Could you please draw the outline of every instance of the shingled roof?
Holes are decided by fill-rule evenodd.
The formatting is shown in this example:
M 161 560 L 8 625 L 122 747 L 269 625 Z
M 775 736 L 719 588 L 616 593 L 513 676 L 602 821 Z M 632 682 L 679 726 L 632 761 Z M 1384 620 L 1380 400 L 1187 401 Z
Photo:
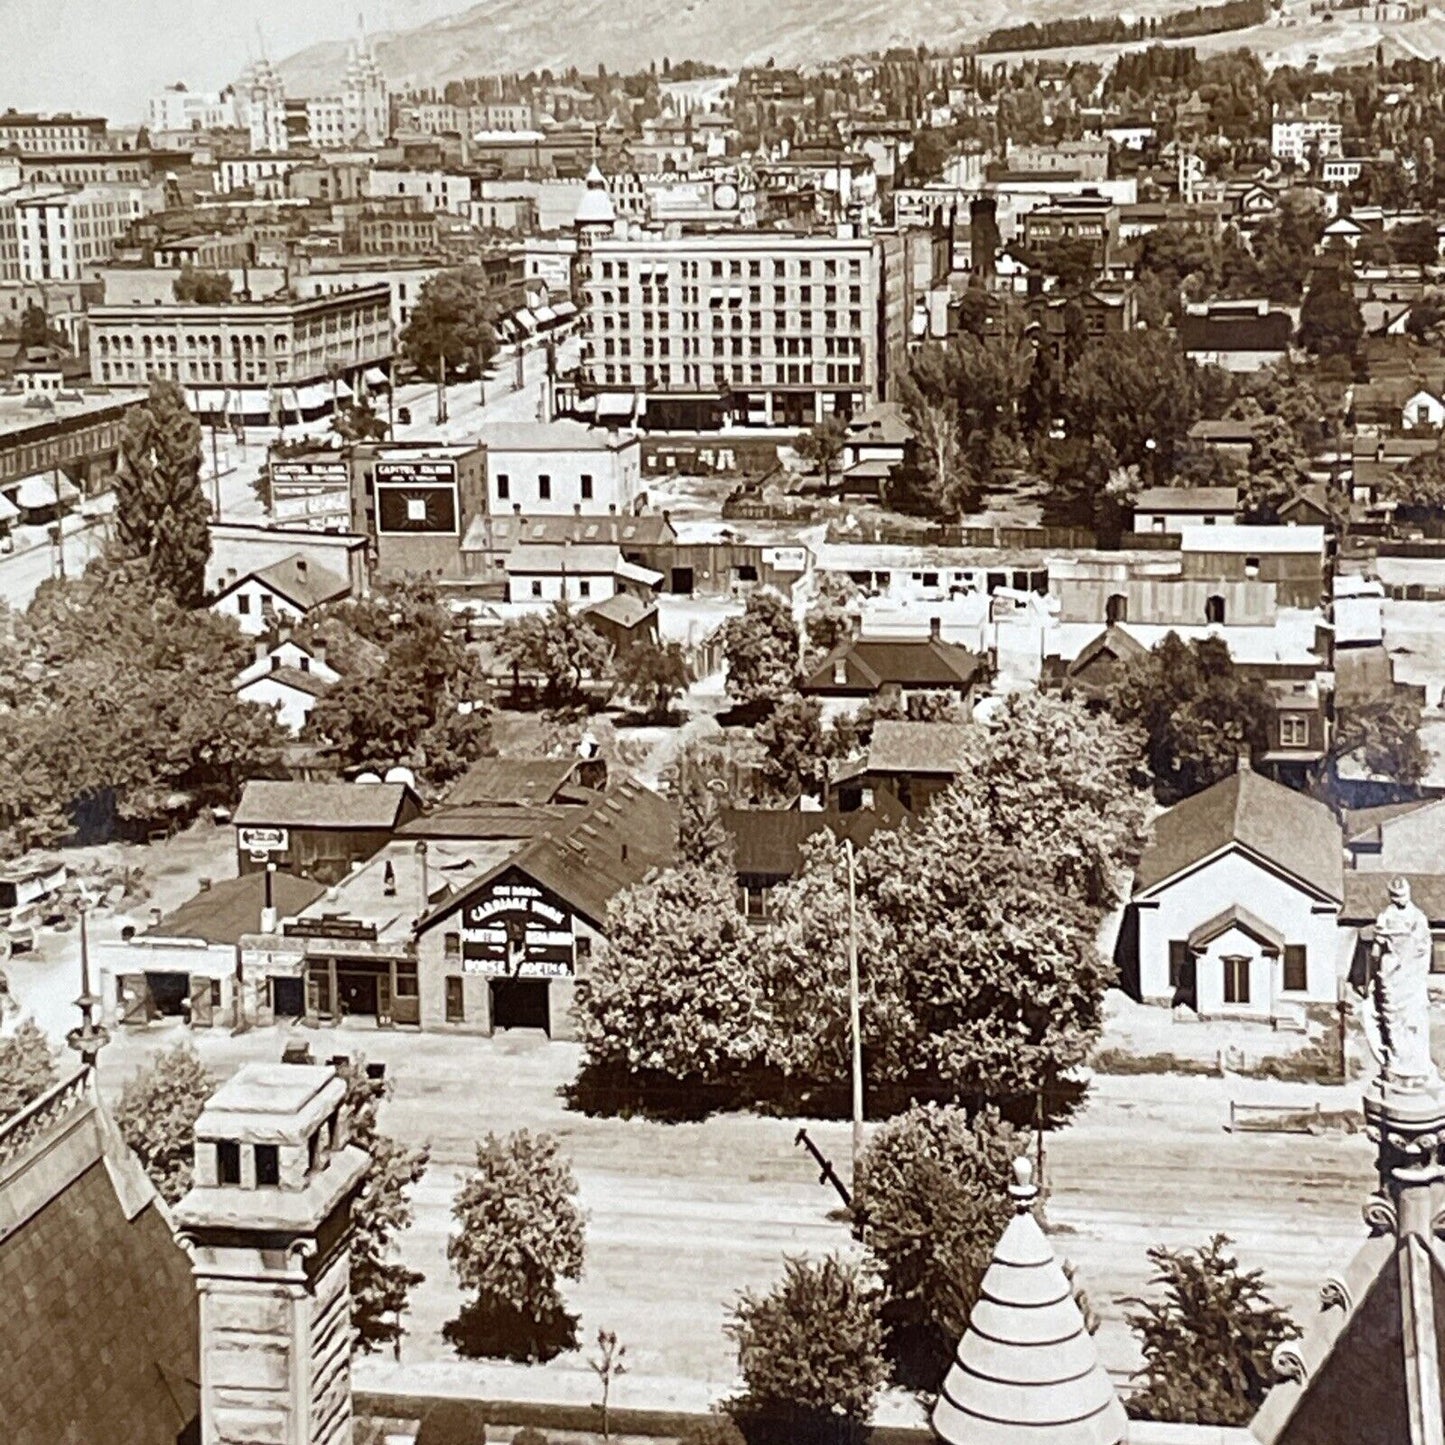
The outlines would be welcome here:
M 859 638 L 847 640 L 834 649 L 802 684 L 804 693 L 871 693 L 891 684 L 907 688 L 961 691 L 970 687 L 983 673 L 983 661 L 967 648 L 935 638 Z M 836 681 L 836 668 L 842 664 L 844 681 Z
M 163 1445 L 198 1438 L 198 1307 L 190 1265 L 145 1174 L 122 1141 L 96 1093 L 90 1070 L 62 1082 L 0 1127 L 0 1299 L 0 1413 L 6 1445 L 51 1445 L 104 1441 L 108 1445 Z
M 1164 812 L 1155 822 L 1152 836 L 1136 869 L 1134 897 L 1142 897 L 1225 850 L 1236 847 L 1279 870 L 1326 899 L 1340 901 L 1344 898 L 1342 832 L 1329 807 L 1245 768 Z
M 415 793 L 406 783 L 377 783 L 254 779 L 247 781 L 232 819 L 236 826 L 260 825 L 308 829 L 348 829 L 391 830 L 396 823 L 408 795 L 420 806 Z
M 142 934 L 145 938 L 201 939 L 209 944 L 236 944 L 243 935 L 258 932 L 265 895 L 266 874 L 257 872 L 220 882 L 202 890 Z M 291 917 L 300 913 L 324 894 L 324 886 L 282 870 L 271 875 L 273 904 L 279 917 Z
M 875 723 L 868 750 L 867 767 L 868 772 L 919 775 L 933 774 L 955 776 L 962 772 L 980 735 L 980 729 L 972 724 L 898 720 L 881 720 Z
M 1125 1411 L 1101 1363 L 1069 1281 L 1031 1210 L 1038 1193 L 1029 1159 L 1015 1161 L 1015 1184 L 1010 1187 L 1017 1211 L 999 1241 L 932 1414 L 933 1430 L 945 1445 L 1122 1445 L 1129 1428 Z

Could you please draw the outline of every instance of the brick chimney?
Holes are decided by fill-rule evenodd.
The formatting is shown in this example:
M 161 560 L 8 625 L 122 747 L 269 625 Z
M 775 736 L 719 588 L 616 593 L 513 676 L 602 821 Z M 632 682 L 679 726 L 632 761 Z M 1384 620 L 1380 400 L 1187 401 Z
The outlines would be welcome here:
M 931 640 L 937 641 L 941 640 L 941 617 L 934 616 L 929 618 L 929 635 Z
M 208 1445 L 342 1445 L 352 1437 L 350 1260 L 351 1210 L 367 1169 L 366 1155 L 347 1143 L 346 1085 L 330 1066 L 251 1063 L 213 1093 L 196 1124 L 194 1186 L 173 1210 L 178 1235 L 190 1256 L 200 1298 L 201 1439 Z

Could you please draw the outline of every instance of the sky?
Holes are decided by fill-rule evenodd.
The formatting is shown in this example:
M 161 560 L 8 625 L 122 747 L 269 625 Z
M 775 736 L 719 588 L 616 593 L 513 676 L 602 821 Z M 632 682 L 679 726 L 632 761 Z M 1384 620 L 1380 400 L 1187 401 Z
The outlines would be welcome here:
M 369 30 L 405 28 L 467 8 L 467 0 L 0 0 L 0 54 L 5 60 L 0 81 L 0 108 L 80 111 L 103 114 L 118 124 L 141 121 L 148 96 L 179 80 L 194 90 L 214 90 L 235 79 L 258 51 L 257 25 L 269 56 L 277 60 L 315 41 L 346 38 L 356 33 L 358 11 L 363 10 Z

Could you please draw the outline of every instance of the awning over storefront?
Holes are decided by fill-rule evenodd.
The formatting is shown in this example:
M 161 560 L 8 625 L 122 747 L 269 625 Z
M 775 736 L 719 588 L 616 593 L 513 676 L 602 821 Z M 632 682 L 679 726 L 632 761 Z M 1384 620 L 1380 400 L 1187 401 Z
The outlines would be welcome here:
M 189 391 L 189 403 L 193 411 L 200 413 L 220 413 L 225 409 L 227 394 L 224 389 L 210 388 L 194 388 Z
M 19 518 L 20 514 L 19 508 L 5 495 L 0 494 L 0 527 L 6 526 Z
M 525 333 L 530 334 L 535 332 L 538 324 L 535 316 L 528 308 L 523 308 L 514 314 L 513 319 Z
M 563 300 L 556 303 L 552 308 L 555 316 L 560 320 L 568 319 L 578 313 L 576 304 L 568 300 Z
M 596 415 L 599 419 L 606 418 L 626 419 L 632 416 L 636 408 L 636 396 L 632 393 L 602 392 L 596 396 Z
M 363 378 L 367 386 L 374 389 L 388 389 L 390 385 L 390 380 L 385 372 L 380 367 L 368 367 L 363 374 Z
M 554 310 L 549 306 L 543 305 L 535 309 L 534 314 L 539 326 L 545 326 L 555 324 L 557 318 Z
M 331 404 L 333 398 L 329 385 L 313 384 L 301 387 L 295 394 L 302 414 L 319 412 Z

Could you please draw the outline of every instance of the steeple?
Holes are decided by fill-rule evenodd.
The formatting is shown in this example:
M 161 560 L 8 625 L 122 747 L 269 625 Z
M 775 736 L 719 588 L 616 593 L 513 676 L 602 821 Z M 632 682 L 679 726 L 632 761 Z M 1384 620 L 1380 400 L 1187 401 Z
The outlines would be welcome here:
M 1128 1431 L 1126 1414 L 1101 1363 L 1068 1280 L 1033 1212 L 1038 1193 L 1030 1159 L 1021 1156 L 1014 1164 L 1015 1182 L 1008 1188 L 1017 1212 L 996 1246 L 968 1324 L 933 1410 L 932 1427 L 942 1445 L 1119 1445 Z

